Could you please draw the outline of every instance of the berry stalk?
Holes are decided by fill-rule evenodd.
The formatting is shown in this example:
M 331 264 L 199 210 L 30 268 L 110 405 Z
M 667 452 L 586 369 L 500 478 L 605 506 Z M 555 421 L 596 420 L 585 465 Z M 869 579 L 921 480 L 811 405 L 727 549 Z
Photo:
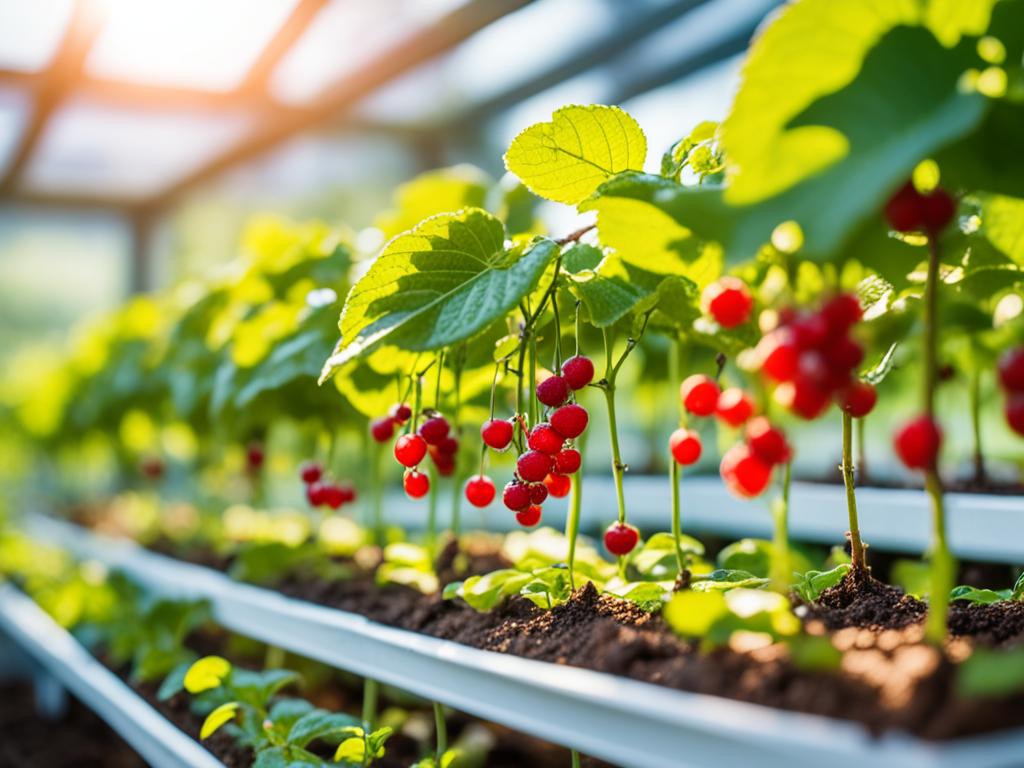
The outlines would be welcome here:
M 844 410 L 842 414 L 842 463 L 840 467 L 845 485 L 849 522 L 849 537 L 851 545 L 851 554 L 852 566 L 855 571 L 866 571 L 865 549 L 860 534 L 855 487 L 855 468 L 853 464 L 853 419 L 850 413 Z
M 433 705 L 436 734 L 436 742 L 435 761 L 438 766 L 442 765 L 442 757 L 447 750 L 447 731 L 445 718 L 442 705 L 434 701 Z
M 581 470 L 570 475 L 570 494 L 566 524 L 565 534 L 568 540 L 568 550 L 567 563 L 569 571 L 570 589 L 575 592 L 574 568 L 577 540 L 579 531 L 582 497 Z
M 981 428 L 981 371 L 979 367 L 972 371 L 969 390 L 969 399 L 973 441 L 973 454 L 974 476 L 975 483 L 982 485 L 986 479 L 986 471 L 982 445 Z
M 373 732 L 376 728 L 379 693 L 379 685 L 377 681 L 367 678 L 364 682 L 362 713 L 362 718 L 367 732 Z
M 773 554 L 771 561 L 770 576 L 773 588 L 777 591 L 784 594 L 788 589 L 791 578 L 788 527 L 792 465 L 792 461 L 787 461 L 784 466 L 784 472 L 781 496 L 772 504 L 773 530 L 772 550 Z
M 676 554 L 678 575 L 682 575 L 685 568 L 685 560 L 681 544 L 681 504 L 680 493 L 681 471 L 680 464 L 676 461 L 670 446 L 668 458 L 671 496 L 671 519 L 672 533 Z M 674 388 L 676 382 L 680 381 L 680 361 L 679 342 L 674 337 L 670 342 L 668 357 L 669 379 Z M 681 401 L 679 407 L 681 420 L 683 411 Z

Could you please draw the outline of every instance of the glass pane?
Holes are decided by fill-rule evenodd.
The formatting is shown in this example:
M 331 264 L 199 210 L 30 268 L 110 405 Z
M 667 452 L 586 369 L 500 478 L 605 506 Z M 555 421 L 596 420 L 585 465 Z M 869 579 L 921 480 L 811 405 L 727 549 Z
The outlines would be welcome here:
M 13 69 L 23 71 L 36 71 L 46 67 L 61 41 L 71 14 L 74 0 L 0 0 L 0 68 Z
M 419 28 L 431 24 L 467 0 L 365 0 L 359 3 L 348 0 L 334 0 L 318 14 L 311 26 L 295 45 L 276 70 L 272 79 L 272 89 L 275 96 L 289 103 L 299 103 L 312 100 L 328 86 L 345 75 L 357 70 L 376 54 L 398 43 Z
M 87 62 L 87 69 L 91 74 L 134 81 L 186 86 L 211 90 L 229 90 L 240 83 L 255 60 L 295 6 L 296 0 L 121 0 L 105 0 L 108 10 L 106 23 Z
M 153 194 L 187 173 L 205 160 L 238 140 L 250 125 L 250 118 L 240 114 L 232 117 L 212 117 L 196 113 L 169 110 L 137 112 L 109 107 L 78 99 L 61 109 L 50 124 L 27 171 L 26 186 L 37 191 L 87 193 L 132 197 Z

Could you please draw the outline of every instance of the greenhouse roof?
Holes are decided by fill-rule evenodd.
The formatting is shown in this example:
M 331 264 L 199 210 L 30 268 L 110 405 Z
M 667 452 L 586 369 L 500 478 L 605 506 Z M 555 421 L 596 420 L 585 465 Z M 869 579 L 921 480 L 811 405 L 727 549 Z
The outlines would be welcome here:
M 741 51 L 774 0 L 331 0 L 0 0 L 0 202 L 141 212 L 159 211 L 198 185 L 307 129 L 371 130 L 414 137 L 472 127 L 570 79 L 599 68 L 615 70 L 604 91 L 607 101 L 621 101 L 674 81 Z

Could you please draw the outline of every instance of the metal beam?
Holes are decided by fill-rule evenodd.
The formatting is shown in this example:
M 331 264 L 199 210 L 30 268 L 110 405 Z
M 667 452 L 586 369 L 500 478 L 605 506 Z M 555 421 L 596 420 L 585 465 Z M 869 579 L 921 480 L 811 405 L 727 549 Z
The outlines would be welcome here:
M 240 89 L 241 91 L 262 94 L 267 93 L 269 82 L 275 68 L 309 27 L 322 8 L 327 4 L 328 0 L 300 0 L 288 18 L 277 31 L 251 67 Z
M 147 208 L 165 209 L 188 191 L 251 158 L 274 147 L 299 133 L 329 121 L 378 88 L 453 48 L 480 30 L 510 13 L 527 5 L 533 0 L 471 0 L 438 21 L 379 54 L 359 70 L 343 78 L 326 92 L 309 111 L 301 114 L 285 114 L 268 121 L 239 143 L 187 175 L 145 203 Z
M 73 88 L 81 74 L 84 62 L 102 26 L 101 8 L 96 3 L 80 1 L 76 3 L 65 34 L 51 64 L 44 74 L 42 85 L 37 89 L 31 117 L 4 175 L 0 182 L 0 196 L 8 194 L 17 187 L 20 176 L 27 165 L 45 130 L 50 117 L 65 97 Z

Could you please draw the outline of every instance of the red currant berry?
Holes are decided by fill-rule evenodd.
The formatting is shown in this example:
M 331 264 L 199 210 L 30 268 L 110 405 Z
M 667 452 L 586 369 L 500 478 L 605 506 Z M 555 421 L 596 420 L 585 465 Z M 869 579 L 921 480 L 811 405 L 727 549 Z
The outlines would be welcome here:
M 604 544 L 609 553 L 617 557 L 627 556 L 635 547 L 639 540 L 639 533 L 636 528 L 625 523 L 615 522 L 608 527 L 604 533 Z
M 457 439 L 451 436 L 448 436 L 441 441 L 435 446 L 439 454 L 449 456 L 453 456 L 458 452 L 459 444 Z
M 569 494 L 571 487 L 571 479 L 565 475 L 557 474 L 550 474 L 544 479 L 544 484 L 548 492 L 552 497 L 559 498 L 563 498 Z
M 840 372 L 847 375 L 863 361 L 864 351 L 860 344 L 847 336 L 843 336 L 832 340 L 823 350 L 823 354 L 832 372 Z
M 1024 392 L 1024 346 L 1006 351 L 1001 357 L 998 364 L 999 379 L 1003 388 L 1009 392 Z
M 508 448 L 512 441 L 514 433 L 514 426 L 509 420 L 491 419 L 483 424 L 481 428 L 481 436 L 484 444 L 496 451 L 502 451 Z
M 405 403 L 400 403 L 392 406 L 389 412 L 390 417 L 399 425 L 404 425 L 412 417 L 412 411 L 409 405 Z
M 911 181 L 907 181 L 887 202 L 884 209 L 885 216 L 891 228 L 899 232 L 910 232 L 924 227 L 923 212 L 924 207 L 923 198 L 914 186 Z
M 550 416 L 551 424 L 557 432 L 565 438 L 572 439 L 578 437 L 586 430 L 589 418 L 587 410 L 583 406 L 573 403 L 557 408 Z
M 356 489 L 348 482 L 344 482 L 337 484 L 341 494 L 342 504 L 355 502 L 357 496 Z
M 308 485 L 321 479 L 323 475 L 323 467 L 318 461 L 306 461 L 300 467 L 300 476 L 304 483 Z
M 339 485 L 331 483 L 323 485 L 323 503 L 335 510 L 341 507 L 345 500 L 345 494 L 343 490 Z
M 383 443 L 389 441 L 393 436 L 395 431 L 396 421 L 390 417 L 382 417 L 372 421 L 370 425 L 370 432 L 373 440 L 379 443 Z
M 536 425 L 529 433 L 527 442 L 530 449 L 547 454 L 555 454 L 561 449 L 566 439 L 550 424 L 545 422 Z
M 819 348 L 827 341 L 829 329 L 824 317 L 816 313 L 803 315 L 794 321 L 789 327 L 792 333 L 793 340 L 798 349 L 803 350 L 815 349 Z
M 523 510 L 530 505 L 530 492 L 529 488 L 526 484 L 516 481 L 511 481 L 504 487 L 502 500 L 506 507 L 514 511 Z
M 447 420 L 441 416 L 437 416 L 428 419 L 419 426 L 418 433 L 428 445 L 439 445 L 449 436 L 450 426 Z
M 1011 429 L 1019 435 L 1024 436 L 1024 394 L 1017 393 L 1009 396 L 1006 401 L 1004 410 L 1004 414 L 1007 422 Z
M 579 390 L 586 386 L 593 380 L 595 373 L 594 364 L 588 357 L 577 355 L 566 360 L 563 364 L 561 370 L 562 375 L 569 387 L 573 390 Z
M 581 454 L 575 449 L 570 448 L 561 451 L 555 455 L 555 472 L 559 474 L 568 475 L 573 474 L 578 471 L 581 465 Z
M 465 485 L 464 490 L 466 498 L 473 506 L 480 508 L 486 507 L 494 500 L 496 493 L 496 489 L 492 480 L 488 477 L 484 475 L 478 475 L 468 479 Z
M 716 415 L 723 421 L 733 427 L 739 427 L 754 414 L 754 404 L 752 399 L 743 389 L 736 387 L 731 387 L 721 392 L 717 402 Z
M 429 492 L 430 484 L 429 476 L 414 469 L 409 469 L 404 475 L 403 482 L 404 490 L 409 497 L 416 499 L 421 498 Z
M 151 480 L 156 480 L 161 478 L 164 474 L 165 468 L 164 462 L 158 457 L 151 457 L 143 458 L 140 464 L 140 470 L 145 477 Z
M 723 457 L 720 466 L 720 473 L 727 487 L 733 494 L 743 498 L 752 498 L 761 494 L 767 487 L 770 481 L 772 473 L 772 466 L 755 456 L 747 444 L 743 443 L 737 443 L 728 450 Z
M 547 378 L 539 383 L 536 387 L 536 395 L 538 400 L 543 404 L 549 407 L 556 407 L 561 405 L 567 400 L 570 390 L 568 383 L 563 377 L 555 375 Z
M 688 466 L 696 463 L 700 458 L 702 451 L 702 443 L 698 433 L 692 430 L 680 428 L 674 431 L 670 437 L 669 442 L 670 451 L 675 461 L 682 466 Z
M 548 491 L 544 482 L 529 483 L 530 500 L 531 504 L 538 505 L 542 504 L 548 498 Z
M 751 453 L 765 463 L 772 466 L 788 462 L 792 456 L 792 451 L 783 432 L 772 425 L 766 417 L 756 417 L 746 424 L 746 440 Z
M 859 301 L 855 295 L 845 293 L 834 296 L 823 305 L 820 312 L 832 334 L 837 335 L 845 332 L 862 318 L 863 313 Z
M 765 376 L 774 381 L 779 382 L 791 381 L 797 374 L 800 356 L 800 351 L 792 338 L 792 334 L 787 331 L 783 333 L 777 331 L 765 337 L 764 341 L 759 346 L 761 354 L 761 369 Z
M 306 493 L 307 499 L 310 505 L 314 507 L 319 507 L 327 504 L 326 493 L 326 485 L 320 482 L 313 482 L 307 486 Z
M 455 457 L 441 452 L 437 446 L 430 446 L 430 456 L 440 476 L 448 477 L 454 474 L 456 467 Z
M 840 408 L 854 418 L 862 418 L 872 411 L 877 401 L 877 392 L 874 386 L 861 380 L 855 380 L 848 386 L 838 392 L 836 397 L 836 401 Z
M 527 528 L 536 526 L 541 521 L 542 509 L 539 505 L 532 505 L 516 513 L 516 519 L 519 524 Z
M 246 457 L 248 468 L 253 471 L 261 468 L 264 463 L 265 455 L 263 448 L 259 443 L 250 443 L 247 448 Z
M 708 416 L 715 412 L 720 392 L 718 384 L 708 376 L 700 374 L 688 376 L 681 384 L 680 395 L 684 406 L 688 412 L 698 416 Z
M 806 376 L 801 375 L 793 381 L 781 384 L 776 390 L 774 399 L 800 417 L 809 420 L 815 419 L 825 411 L 830 402 L 828 392 L 818 383 Z
M 394 448 L 394 455 L 397 461 L 404 466 L 411 468 L 419 464 L 425 456 L 427 452 L 427 444 L 423 438 L 417 434 L 404 434 L 396 442 Z
M 925 230 L 934 235 L 942 231 L 953 219 L 956 213 L 957 202 L 951 195 L 941 188 L 937 188 L 923 198 L 922 221 Z
M 748 288 L 744 282 L 734 277 L 726 276 L 708 286 L 703 293 L 702 300 L 708 311 L 717 323 L 724 328 L 733 328 L 748 322 L 753 308 L 753 299 Z
M 894 448 L 897 455 L 907 468 L 927 470 L 935 468 L 943 437 L 942 430 L 934 420 L 926 415 L 918 417 L 902 426 L 897 432 L 894 438 Z
M 524 482 L 541 482 L 553 467 L 553 458 L 548 454 L 535 450 L 531 450 L 522 454 L 517 461 L 517 473 Z

